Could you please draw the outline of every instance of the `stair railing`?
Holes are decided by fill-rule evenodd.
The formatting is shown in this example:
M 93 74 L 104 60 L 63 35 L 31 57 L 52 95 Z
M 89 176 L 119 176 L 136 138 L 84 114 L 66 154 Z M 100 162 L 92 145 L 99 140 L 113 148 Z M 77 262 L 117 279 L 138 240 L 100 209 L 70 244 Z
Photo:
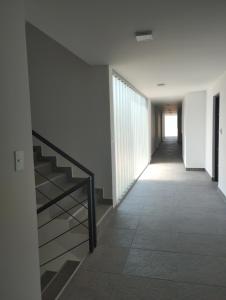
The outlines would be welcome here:
M 37 214 L 40 214 L 54 205 L 58 207 L 62 212 L 45 223 L 40 226 L 39 225 L 39 229 L 47 225 L 63 214 L 67 214 L 75 220 L 77 224 L 64 232 L 58 235 L 39 246 L 40 249 L 60 237 L 64 234 L 72 230 L 78 226 L 84 226 L 88 231 L 89 235 L 89 239 L 81 242 L 73 247 L 42 263 L 41 267 L 49 263 L 71 251 L 88 241 L 89 241 L 89 249 L 92 253 L 97 244 L 96 226 L 95 197 L 95 178 L 94 173 L 70 156 L 63 151 L 55 145 L 40 135 L 36 131 L 32 130 L 32 135 L 41 142 L 50 148 L 62 157 L 85 173 L 88 177 L 81 180 L 68 190 L 64 190 L 59 186 L 48 178 L 44 178 L 62 190 L 62 193 L 53 199 L 50 198 L 45 194 L 41 192 L 43 191 L 37 190 L 49 201 L 37 209 Z M 80 205 L 88 209 L 88 219 L 80 221 L 69 212 L 78 205 Z M 84 203 L 84 201 L 78 201 L 74 196 L 70 195 L 82 187 L 87 187 L 88 204 L 88 208 Z M 65 209 L 58 203 L 66 197 L 69 197 L 77 203 L 68 209 Z M 88 221 L 88 227 L 84 224 Z M 44 177 L 41 173 L 37 175 Z

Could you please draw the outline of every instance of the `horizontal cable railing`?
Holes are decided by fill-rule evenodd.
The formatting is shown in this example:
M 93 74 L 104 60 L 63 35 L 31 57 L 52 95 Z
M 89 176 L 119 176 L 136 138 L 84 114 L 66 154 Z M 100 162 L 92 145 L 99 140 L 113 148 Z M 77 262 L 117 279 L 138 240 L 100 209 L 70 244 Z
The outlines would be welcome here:
M 68 209 L 60 213 L 51 219 L 44 223 L 39 226 L 38 229 L 40 229 L 53 221 L 58 218 L 62 216 L 68 212 L 69 212 L 73 209 L 81 205 L 86 201 L 86 199 L 81 202 L 79 202 Z M 87 206 L 83 206 L 86 208 L 87 208 Z
M 70 194 L 74 192 L 86 184 L 87 184 L 87 179 L 85 179 L 85 180 L 77 184 L 73 187 L 66 191 L 65 191 L 54 199 L 50 200 L 49 202 L 37 209 L 37 212 L 38 214 L 55 204 L 61 200 L 68 196 L 70 196 Z M 49 179 L 48 181 L 51 183 L 51 182 Z M 38 188 L 37 190 L 40 192 L 40 191 Z M 44 196 L 46 196 L 45 194 Z
M 70 228 L 63 231 L 52 236 L 47 240 L 41 243 L 39 247 L 40 249 L 59 239 L 78 227 L 81 226 L 88 232 L 88 238 L 74 244 L 74 246 L 48 259 L 41 263 L 41 267 L 61 257 L 84 244 L 84 243 L 89 242 L 89 249 L 92 253 L 96 245 L 96 227 L 95 204 L 95 190 L 94 173 L 53 144 L 36 132 L 32 131 L 33 136 L 46 146 L 62 157 L 87 175 L 89 177 L 80 179 L 72 185 L 74 186 L 67 189 L 62 187 L 61 185 L 39 171 L 35 169 L 36 174 L 46 182 L 55 188 L 60 194 L 54 197 L 50 197 L 45 190 L 43 191 L 40 187 L 36 187 L 37 192 L 45 199 L 44 204 L 37 209 L 37 214 L 41 216 L 41 214 L 53 208 L 58 210 L 58 213 L 43 222 L 38 228 L 39 230 L 43 230 L 63 215 L 68 215 L 73 222 L 76 222 Z M 87 211 L 87 217 L 80 220 L 76 217 L 74 215 L 73 211 L 76 207 L 78 210 L 82 209 Z M 87 198 L 79 200 L 72 194 L 82 188 L 86 192 Z M 69 207 L 64 208 L 64 204 L 68 201 L 69 198 L 74 204 Z

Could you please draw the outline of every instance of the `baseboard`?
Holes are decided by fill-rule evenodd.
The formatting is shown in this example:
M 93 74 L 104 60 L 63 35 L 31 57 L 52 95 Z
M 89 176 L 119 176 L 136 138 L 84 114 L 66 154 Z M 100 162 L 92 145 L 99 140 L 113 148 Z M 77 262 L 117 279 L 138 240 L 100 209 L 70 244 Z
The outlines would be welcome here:
M 211 181 L 212 181 L 212 177 L 208 172 L 205 168 L 205 170 L 206 174 Z
M 186 171 L 206 171 L 205 168 L 186 168 Z
M 223 192 L 219 187 L 218 185 L 217 189 L 220 196 L 225 204 L 226 204 L 226 196 Z

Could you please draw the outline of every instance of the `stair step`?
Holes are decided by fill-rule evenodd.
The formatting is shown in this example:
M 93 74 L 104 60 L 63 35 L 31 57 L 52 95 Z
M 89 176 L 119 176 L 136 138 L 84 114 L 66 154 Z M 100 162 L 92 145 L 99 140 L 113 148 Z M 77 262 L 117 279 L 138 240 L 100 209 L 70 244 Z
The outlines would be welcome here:
M 73 274 L 77 268 L 80 262 L 76 261 L 66 261 L 62 268 L 61 269 L 55 276 L 52 280 L 51 282 L 43 292 L 42 295 L 42 300 L 54 300 L 58 296 L 61 291 Z
M 57 273 L 58 272 L 48 271 L 44 271 L 46 272 L 42 275 L 41 280 L 41 290 L 43 291 L 45 289 L 52 279 Z
M 54 172 L 50 173 L 48 175 L 44 175 L 45 177 L 42 176 L 38 174 L 35 175 L 35 180 L 36 188 L 37 188 L 47 183 L 49 183 L 49 181 L 55 181 L 60 178 L 61 179 L 66 177 L 65 173 L 57 172 Z
M 96 209 L 96 220 L 97 228 L 100 227 L 101 224 L 104 219 L 111 210 L 112 208 L 112 206 L 104 204 L 98 204 L 97 202 Z M 88 219 L 88 210 L 84 208 L 83 208 L 75 215 L 76 219 L 80 221 L 80 222 L 86 219 Z M 77 233 L 85 233 L 88 231 L 83 226 L 79 226 L 79 227 L 72 230 L 72 232 Z M 75 225 L 76 223 L 76 222 L 71 216 L 69 219 L 69 226 L 71 227 Z M 87 220 L 84 224 L 84 225 L 88 226 L 88 222 Z
M 33 152 L 41 152 L 41 146 L 33 146 Z
M 35 170 L 35 171 L 39 172 L 39 173 L 44 175 L 49 173 L 53 172 L 54 168 L 53 162 L 51 161 L 45 161 L 37 160 L 39 161 L 35 161 L 35 166 L 34 164 Z
M 38 159 L 39 161 L 39 159 L 41 155 L 41 147 L 39 146 L 33 146 L 33 155 L 34 161 L 35 163 Z

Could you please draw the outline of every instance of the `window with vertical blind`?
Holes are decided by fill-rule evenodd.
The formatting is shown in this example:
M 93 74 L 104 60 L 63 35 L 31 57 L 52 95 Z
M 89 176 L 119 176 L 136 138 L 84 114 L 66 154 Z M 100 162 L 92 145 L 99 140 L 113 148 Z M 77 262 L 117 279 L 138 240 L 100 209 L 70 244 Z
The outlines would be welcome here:
M 114 131 L 114 168 L 114 195 L 117 203 L 122 199 L 136 179 L 137 179 L 149 162 L 149 130 L 148 103 L 147 99 L 132 88 L 125 82 L 115 75 L 113 75 L 113 109 Z

